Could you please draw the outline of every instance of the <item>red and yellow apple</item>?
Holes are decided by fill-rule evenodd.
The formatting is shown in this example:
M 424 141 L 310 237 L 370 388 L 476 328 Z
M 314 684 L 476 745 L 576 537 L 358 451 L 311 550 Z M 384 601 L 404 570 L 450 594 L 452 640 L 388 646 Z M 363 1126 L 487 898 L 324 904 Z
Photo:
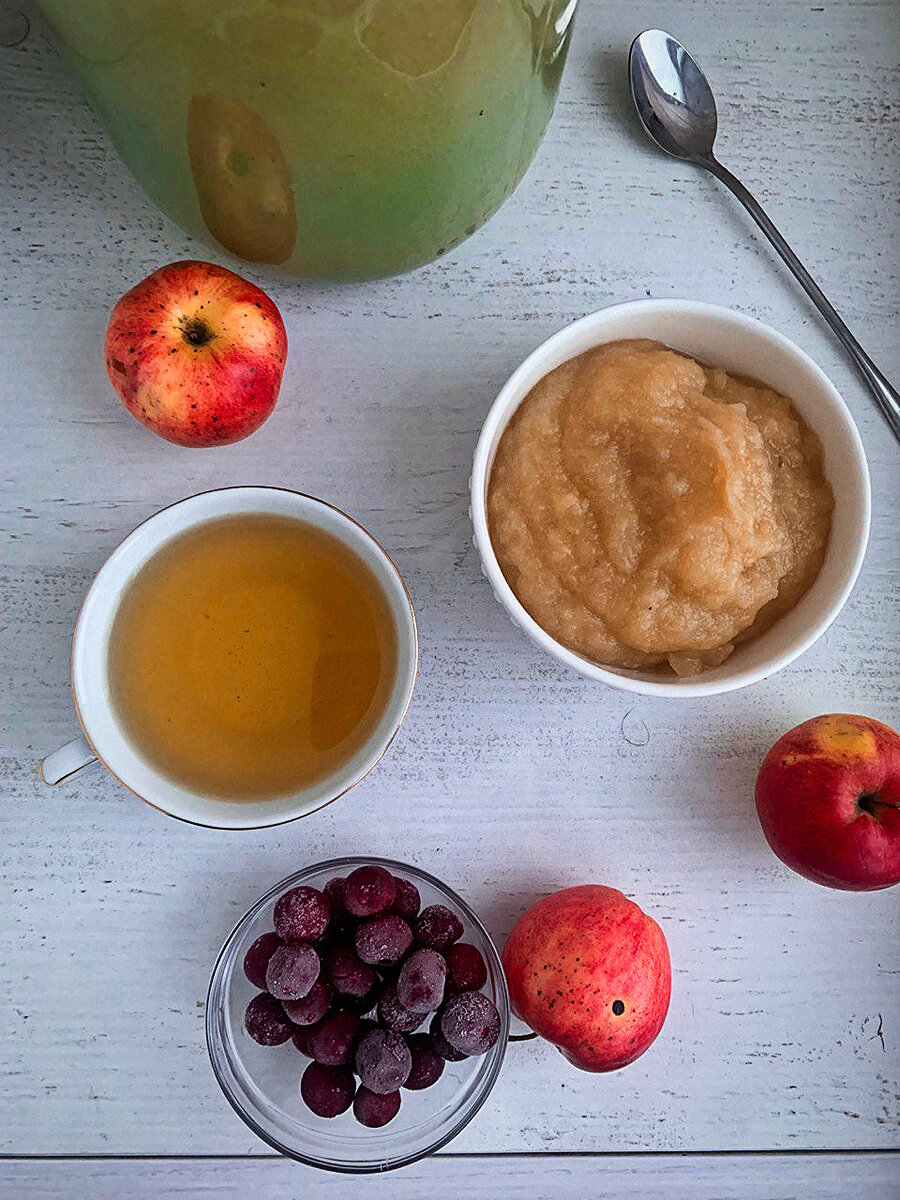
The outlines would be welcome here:
M 784 734 L 772 747 L 762 764 L 756 783 L 756 805 L 763 832 L 772 850 L 786 865 L 813 881 L 834 888 L 863 891 L 888 887 L 900 882 L 900 735 L 888 726 L 868 717 L 844 714 L 830 714 L 810 719 Z
M 513 1012 L 539 1035 L 554 1044 L 573 1065 L 587 1071 L 604 1072 L 623 1067 L 643 1054 L 661 1031 L 668 1009 L 671 989 L 671 966 L 666 938 L 658 925 L 619 890 L 599 885 L 571 887 L 542 898 L 523 915 L 509 937 L 502 955 Z
M 202 261 L 181 261 L 159 268 L 125 294 L 113 308 L 106 335 L 105 356 L 108 377 L 130 413 L 161 437 L 183 446 L 210 446 L 236 442 L 256 430 L 270 414 L 277 399 L 287 353 L 286 331 L 277 306 L 262 290 L 228 269 Z

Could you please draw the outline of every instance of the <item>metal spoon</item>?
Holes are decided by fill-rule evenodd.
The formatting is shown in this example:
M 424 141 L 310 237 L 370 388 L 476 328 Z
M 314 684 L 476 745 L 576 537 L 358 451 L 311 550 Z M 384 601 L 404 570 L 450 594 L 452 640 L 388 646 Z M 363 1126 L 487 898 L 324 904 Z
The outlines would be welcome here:
M 850 355 L 867 383 L 895 437 L 900 441 L 900 395 L 870 359 L 758 202 L 741 182 L 716 160 L 712 151 L 717 129 L 716 105 L 709 83 L 697 63 L 675 38 L 661 30 L 647 30 L 639 35 L 632 44 L 629 57 L 629 73 L 632 96 L 640 119 L 646 131 L 661 149 L 673 157 L 704 167 L 725 185 L 744 206 L 776 249 Z

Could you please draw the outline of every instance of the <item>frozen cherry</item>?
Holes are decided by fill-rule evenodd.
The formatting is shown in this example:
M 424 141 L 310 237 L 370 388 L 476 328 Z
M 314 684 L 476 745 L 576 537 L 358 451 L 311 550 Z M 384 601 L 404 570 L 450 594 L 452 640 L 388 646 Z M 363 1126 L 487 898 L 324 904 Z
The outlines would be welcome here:
M 279 1002 L 267 992 L 262 992 L 251 1000 L 246 1010 L 244 1022 L 248 1035 L 259 1044 L 265 1046 L 274 1046 L 282 1044 L 290 1038 L 293 1031 L 293 1027 L 284 1012 Z
M 486 1053 L 498 1040 L 500 1029 L 500 1017 L 496 1007 L 490 999 L 481 992 L 470 991 L 454 995 L 444 1008 L 441 1018 L 441 1031 L 448 1043 L 456 1050 L 467 1055 L 480 1055 Z
M 326 883 L 323 889 L 323 894 L 328 902 L 332 916 L 345 912 L 344 899 L 344 887 L 346 881 L 344 877 L 334 877 Z
M 352 1071 L 345 1067 L 330 1067 L 314 1061 L 307 1066 L 301 1078 L 300 1090 L 303 1101 L 314 1114 L 326 1118 L 333 1118 L 346 1111 L 352 1104 L 356 1088 L 356 1084 Z
M 326 952 L 325 967 L 327 975 L 335 990 L 343 996 L 354 997 L 361 997 L 371 993 L 377 982 L 377 977 L 371 966 L 362 962 L 353 948 L 340 944 L 332 947 Z
M 299 1052 L 307 1057 L 312 1058 L 313 1054 L 311 1044 L 311 1040 L 320 1022 L 315 1023 L 317 1024 L 295 1028 L 292 1037 L 292 1041 L 295 1047 Z
M 395 899 L 391 907 L 392 911 L 411 924 L 419 913 L 421 901 L 419 892 L 415 885 L 408 880 L 398 876 L 394 876 L 396 887 Z
M 361 1024 L 360 1018 L 354 1013 L 346 1011 L 340 1011 L 326 1018 L 318 1024 L 309 1042 L 313 1058 L 324 1065 L 331 1066 L 344 1066 L 352 1062 L 354 1047 L 360 1034 Z
M 285 940 L 300 941 L 312 941 L 321 936 L 328 926 L 331 913 L 329 904 L 321 892 L 309 886 L 300 886 L 290 890 L 280 897 L 274 907 L 274 922 L 276 933 Z
M 429 1028 L 430 1040 L 435 1051 L 443 1060 L 450 1062 L 460 1062 L 469 1056 L 455 1049 L 445 1038 L 441 1029 L 442 1013 L 435 1013 Z
M 443 999 L 447 973 L 447 965 L 443 956 L 433 949 L 424 948 L 414 951 L 404 962 L 399 973 L 396 986 L 397 996 L 401 1004 L 416 1012 L 426 1013 L 438 1009 Z
M 306 996 L 298 1000 L 286 1000 L 281 1003 L 288 1017 L 295 1025 L 302 1026 L 313 1025 L 326 1015 L 332 1006 L 333 992 L 329 984 L 320 977 L 314 984 Z
M 440 1077 L 444 1069 L 445 1059 L 439 1055 L 433 1046 L 431 1036 L 424 1034 L 414 1034 L 406 1039 L 410 1050 L 412 1063 L 410 1073 L 404 1086 L 410 1090 L 421 1090 L 432 1086 Z
M 463 933 L 462 923 L 448 907 L 439 904 L 427 907 L 420 913 L 415 923 L 415 939 L 418 945 L 437 950 L 442 950 L 460 938 Z
M 448 990 L 455 992 L 480 990 L 487 981 L 487 970 L 483 957 L 476 947 L 468 943 L 458 942 L 447 949 L 446 956 L 448 971 Z
M 355 945 L 358 956 L 365 963 L 374 965 L 384 963 L 390 964 L 398 962 L 411 947 L 413 940 L 412 930 L 407 922 L 395 913 L 381 913 L 365 920 L 357 927 L 355 938 Z
M 411 1054 L 402 1035 L 394 1030 L 376 1029 L 364 1035 L 357 1047 L 355 1057 L 356 1069 L 364 1086 L 381 1095 L 395 1091 L 405 1083 L 411 1068 Z
M 394 1091 L 383 1095 L 370 1091 L 366 1086 L 360 1086 L 356 1093 L 353 1103 L 353 1111 L 357 1121 L 370 1128 L 379 1128 L 389 1123 L 399 1112 L 401 1101 L 400 1091 Z
M 390 907 L 394 901 L 396 893 L 396 881 L 388 871 L 378 865 L 366 865 L 356 869 L 346 879 L 344 890 L 344 902 L 347 909 L 353 916 L 364 917 L 373 915 Z
M 377 1017 L 383 1027 L 402 1033 L 410 1033 L 419 1027 L 425 1018 L 425 1014 L 412 1011 L 400 1002 L 397 997 L 394 985 L 390 983 L 385 983 L 381 990 L 377 1007 Z
M 266 970 L 270 959 L 275 950 L 282 944 L 282 940 L 274 931 L 263 934 L 255 940 L 246 953 L 243 964 L 244 973 L 249 981 L 256 987 L 260 989 L 266 989 Z
M 300 999 L 307 995 L 318 978 L 320 970 L 320 962 L 316 951 L 307 943 L 284 944 L 277 948 L 270 959 L 266 972 L 266 984 L 269 991 L 278 999 Z

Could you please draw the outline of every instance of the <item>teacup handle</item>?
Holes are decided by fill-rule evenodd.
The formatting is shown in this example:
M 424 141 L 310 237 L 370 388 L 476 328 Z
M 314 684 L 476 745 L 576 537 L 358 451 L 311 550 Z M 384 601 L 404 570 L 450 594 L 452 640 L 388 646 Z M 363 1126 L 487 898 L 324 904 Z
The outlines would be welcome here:
M 85 736 L 80 735 L 43 759 L 40 766 L 40 777 L 46 785 L 55 786 L 98 760 Z

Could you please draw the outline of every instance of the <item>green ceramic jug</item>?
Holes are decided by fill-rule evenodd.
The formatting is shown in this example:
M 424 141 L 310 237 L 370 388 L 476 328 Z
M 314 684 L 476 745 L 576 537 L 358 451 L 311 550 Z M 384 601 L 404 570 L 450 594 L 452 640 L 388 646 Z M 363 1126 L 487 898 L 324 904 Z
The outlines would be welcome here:
M 552 111 L 577 0 L 40 0 L 40 6 L 91 104 L 130 168 L 160 207 L 186 229 L 241 259 L 307 278 L 358 279 L 396 274 L 432 260 L 471 234 L 508 196 L 531 161 Z

